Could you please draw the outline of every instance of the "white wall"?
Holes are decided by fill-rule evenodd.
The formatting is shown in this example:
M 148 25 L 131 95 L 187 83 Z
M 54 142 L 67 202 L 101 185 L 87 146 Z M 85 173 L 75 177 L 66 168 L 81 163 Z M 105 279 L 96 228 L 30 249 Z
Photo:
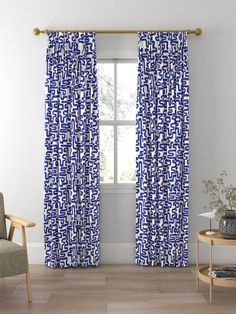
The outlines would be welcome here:
M 89 1 L 75 0 L 60 1 L 56 0 L 43 0 L 39 1 L 25 0 L 0 0 L 0 25 L 1 33 L 0 56 L 0 89 L 1 93 L 0 106 L 0 190 L 4 192 L 7 212 L 32 219 L 37 222 L 37 227 L 28 231 L 28 239 L 30 243 L 30 262 L 42 262 L 43 222 L 43 164 L 44 148 L 43 144 L 44 132 L 44 88 L 46 36 L 42 35 L 38 37 L 32 36 L 32 28 L 37 27 L 44 29 L 76 29 L 80 28 L 111 29 L 136 29 L 149 28 L 170 29 L 203 27 L 203 36 L 189 36 L 189 44 L 191 87 L 191 116 L 190 127 L 191 131 L 190 212 L 189 221 L 190 261 L 194 261 L 194 244 L 196 231 L 207 226 L 207 221 L 197 216 L 203 209 L 204 199 L 201 192 L 201 179 L 215 176 L 221 169 L 225 169 L 230 173 L 229 182 L 236 183 L 236 144 L 235 140 L 236 128 L 235 78 L 236 68 L 236 2 L 232 0 L 200 0 L 196 1 L 184 0 L 175 1 L 149 0 L 144 1 L 112 0 Z M 102 241 L 102 257 L 104 262 L 132 262 L 134 235 L 134 195 L 103 194 L 101 211 Z M 136 36 L 107 36 L 98 36 L 98 56 L 131 57 L 136 53 Z M 224 258 L 229 261 L 235 259 L 235 249 L 226 250 Z

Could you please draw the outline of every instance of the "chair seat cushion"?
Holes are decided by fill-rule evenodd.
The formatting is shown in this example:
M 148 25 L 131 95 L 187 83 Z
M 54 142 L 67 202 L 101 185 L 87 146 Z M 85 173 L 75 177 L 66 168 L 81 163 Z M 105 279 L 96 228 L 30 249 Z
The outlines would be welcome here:
M 27 258 L 27 254 L 26 249 L 10 241 L 4 239 L 0 239 L 0 277 L 3 277 L 12 276 L 24 273 L 27 271 L 27 264 L 28 266 Z

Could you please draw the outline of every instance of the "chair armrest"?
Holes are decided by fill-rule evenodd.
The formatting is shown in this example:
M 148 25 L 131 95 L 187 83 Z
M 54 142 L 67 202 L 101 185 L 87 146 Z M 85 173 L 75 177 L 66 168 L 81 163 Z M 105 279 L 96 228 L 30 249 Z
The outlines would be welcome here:
M 26 220 L 22 218 L 17 217 L 13 215 L 5 215 L 5 218 L 11 221 L 12 222 L 14 222 L 25 227 L 34 227 L 36 224 L 33 222 Z

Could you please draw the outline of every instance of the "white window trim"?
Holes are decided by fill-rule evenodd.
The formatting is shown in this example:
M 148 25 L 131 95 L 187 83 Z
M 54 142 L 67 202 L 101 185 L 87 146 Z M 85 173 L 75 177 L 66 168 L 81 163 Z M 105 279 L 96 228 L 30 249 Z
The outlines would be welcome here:
M 113 63 L 114 65 L 114 102 L 114 120 L 100 120 L 99 123 L 101 125 L 109 125 L 114 126 L 114 179 L 115 183 L 100 183 L 100 190 L 101 194 L 115 194 L 119 193 L 130 194 L 135 194 L 135 183 L 118 183 L 117 180 L 118 179 L 117 172 L 118 171 L 117 166 L 118 163 L 117 158 L 118 154 L 117 149 L 118 149 L 117 134 L 117 129 L 119 125 L 135 125 L 135 120 L 124 120 L 118 121 L 117 118 L 117 63 L 137 63 L 137 59 L 105 59 L 99 58 L 96 63 Z

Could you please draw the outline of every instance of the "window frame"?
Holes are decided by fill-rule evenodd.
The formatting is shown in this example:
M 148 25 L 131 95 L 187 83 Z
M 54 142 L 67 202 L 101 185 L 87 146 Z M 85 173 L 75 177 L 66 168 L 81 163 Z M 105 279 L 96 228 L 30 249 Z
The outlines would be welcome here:
M 135 190 L 135 182 L 125 183 L 118 183 L 118 135 L 117 137 L 118 130 L 118 126 L 135 126 L 136 123 L 135 120 L 117 120 L 117 63 L 137 63 L 137 59 L 133 58 L 103 58 L 98 58 L 96 63 L 112 63 L 114 67 L 114 120 L 99 120 L 99 125 L 106 125 L 113 126 L 114 134 L 114 144 L 113 142 L 114 148 L 114 183 L 100 183 L 101 189 L 101 193 L 122 193 L 133 194 Z

